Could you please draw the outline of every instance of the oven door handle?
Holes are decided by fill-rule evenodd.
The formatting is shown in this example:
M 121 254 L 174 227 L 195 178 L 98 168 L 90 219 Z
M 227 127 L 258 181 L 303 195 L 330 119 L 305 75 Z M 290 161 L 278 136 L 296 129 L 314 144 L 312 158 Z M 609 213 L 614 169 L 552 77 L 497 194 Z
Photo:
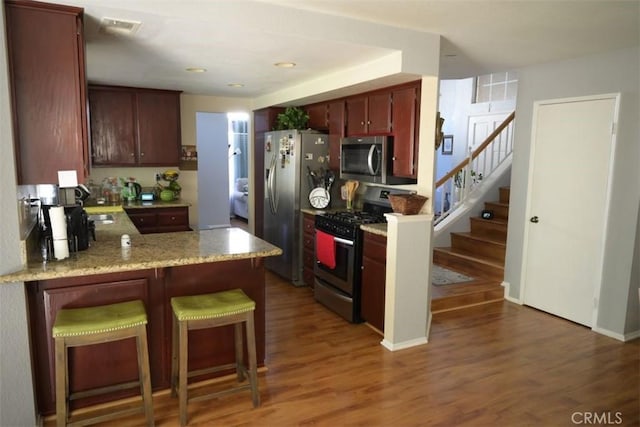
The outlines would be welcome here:
M 352 241 L 337 237 L 334 236 L 334 241 L 337 243 L 341 243 L 346 245 L 353 246 L 354 244 L 354 242 Z

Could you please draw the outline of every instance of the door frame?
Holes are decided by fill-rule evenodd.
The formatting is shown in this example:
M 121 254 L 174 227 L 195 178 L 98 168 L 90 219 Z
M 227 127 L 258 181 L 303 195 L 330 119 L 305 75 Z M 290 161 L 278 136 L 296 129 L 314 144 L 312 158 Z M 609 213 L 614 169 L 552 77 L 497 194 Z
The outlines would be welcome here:
M 527 193 L 525 206 L 524 229 L 520 279 L 521 288 L 520 293 L 520 303 L 524 305 L 526 296 L 529 237 L 531 223 L 526 219 L 531 217 L 532 213 L 531 198 L 533 190 L 533 182 L 536 141 L 538 124 L 538 110 L 545 105 L 613 99 L 614 103 L 613 120 L 611 132 L 611 143 L 609 151 L 609 161 L 603 221 L 600 225 L 602 232 L 598 256 L 597 275 L 598 279 L 595 284 L 593 299 L 591 330 L 597 329 L 597 325 L 600 295 L 602 287 L 605 246 L 608 239 L 607 230 L 609 221 L 614 168 L 617 143 L 617 132 L 620 108 L 620 93 L 608 93 L 603 94 L 534 101 L 532 115 L 531 140 L 529 151 Z

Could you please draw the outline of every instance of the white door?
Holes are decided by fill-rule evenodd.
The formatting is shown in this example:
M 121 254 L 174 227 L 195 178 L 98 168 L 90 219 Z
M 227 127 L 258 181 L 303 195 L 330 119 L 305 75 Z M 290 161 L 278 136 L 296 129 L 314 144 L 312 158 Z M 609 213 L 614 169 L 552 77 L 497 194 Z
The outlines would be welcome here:
M 608 184 L 614 137 L 613 132 L 617 109 L 617 97 L 613 95 L 566 100 L 538 102 L 534 106 L 527 209 L 529 220 L 526 225 L 522 275 L 524 290 L 524 303 L 531 306 L 587 326 L 592 326 L 601 277 Z

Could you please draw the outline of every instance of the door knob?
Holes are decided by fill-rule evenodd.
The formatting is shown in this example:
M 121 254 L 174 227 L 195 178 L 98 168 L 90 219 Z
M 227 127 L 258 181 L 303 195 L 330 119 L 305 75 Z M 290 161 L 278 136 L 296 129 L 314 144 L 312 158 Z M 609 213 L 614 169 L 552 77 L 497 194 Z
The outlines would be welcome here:
M 530 222 L 534 223 L 538 223 L 539 222 L 539 218 L 536 216 L 534 216 L 530 218 Z

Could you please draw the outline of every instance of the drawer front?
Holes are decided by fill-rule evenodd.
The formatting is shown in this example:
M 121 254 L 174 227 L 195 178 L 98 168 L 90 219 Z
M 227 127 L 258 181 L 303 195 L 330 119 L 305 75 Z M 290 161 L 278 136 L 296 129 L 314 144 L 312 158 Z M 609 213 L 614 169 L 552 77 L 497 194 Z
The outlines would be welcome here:
M 303 233 L 306 233 L 313 234 L 315 230 L 315 219 L 314 215 L 304 214 L 303 219 Z
M 381 262 L 386 262 L 386 237 L 377 235 L 370 233 L 366 232 L 365 234 L 363 246 L 363 255 Z
M 158 226 L 176 226 L 180 225 L 184 226 L 188 226 L 188 211 L 185 209 L 172 209 L 170 210 L 162 211 L 157 213 L 158 221 Z
M 313 269 L 315 260 L 315 255 L 313 250 L 309 250 L 305 248 L 303 252 L 303 264 L 305 268 L 309 268 Z
M 314 287 L 314 283 L 315 277 L 313 269 L 307 268 L 306 265 L 303 271 L 303 280 L 306 285 L 312 288 Z
M 157 215 L 154 213 L 137 213 L 135 214 L 129 214 L 130 219 L 137 228 L 142 228 L 155 227 L 157 223 Z
M 311 251 L 315 250 L 314 241 L 314 236 L 305 233 L 303 236 L 303 248 L 306 249 L 310 249 Z

